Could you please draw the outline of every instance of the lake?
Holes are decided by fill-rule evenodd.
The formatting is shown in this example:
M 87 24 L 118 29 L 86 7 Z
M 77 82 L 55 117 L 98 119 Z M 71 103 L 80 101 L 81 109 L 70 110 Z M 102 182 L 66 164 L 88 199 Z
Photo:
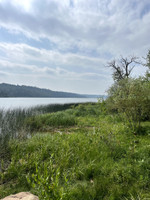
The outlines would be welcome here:
M 75 103 L 93 102 L 97 102 L 99 100 L 96 98 L 0 98 L 0 109 L 6 109 L 23 108 L 28 108 L 40 105 L 57 104 Z

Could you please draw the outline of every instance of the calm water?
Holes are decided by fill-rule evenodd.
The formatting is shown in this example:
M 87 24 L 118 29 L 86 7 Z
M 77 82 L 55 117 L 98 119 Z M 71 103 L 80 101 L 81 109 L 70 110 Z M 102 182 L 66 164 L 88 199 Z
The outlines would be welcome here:
M 73 103 L 93 102 L 97 102 L 99 100 L 96 98 L 0 98 L 0 108 L 6 109 L 23 108 L 27 108 L 39 105 L 58 104 Z

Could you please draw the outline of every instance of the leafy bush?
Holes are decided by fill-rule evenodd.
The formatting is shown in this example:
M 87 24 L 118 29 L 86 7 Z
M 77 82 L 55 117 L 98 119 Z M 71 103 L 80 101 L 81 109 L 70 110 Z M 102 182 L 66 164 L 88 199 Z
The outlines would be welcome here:
M 79 105 L 75 107 L 75 111 L 74 112 L 75 116 L 94 116 L 96 117 L 103 114 L 106 114 L 106 110 L 105 101 L 98 100 L 100 101 L 98 103 L 94 103 L 80 104 Z
M 109 91 L 109 97 L 107 101 L 108 107 L 113 110 L 117 110 L 133 130 L 133 131 L 137 132 L 141 127 L 141 121 L 145 118 L 149 119 L 150 115 L 150 82 L 140 78 L 136 79 L 125 79 L 114 85 Z

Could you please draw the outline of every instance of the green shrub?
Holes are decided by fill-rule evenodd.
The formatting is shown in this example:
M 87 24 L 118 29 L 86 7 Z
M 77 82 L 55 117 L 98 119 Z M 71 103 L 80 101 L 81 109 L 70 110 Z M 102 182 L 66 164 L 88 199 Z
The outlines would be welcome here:
M 146 79 L 139 78 L 137 79 L 126 79 L 122 80 L 113 86 L 109 91 L 109 97 L 107 100 L 107 104 L 110 109 L 118 111 L 119 114 L 122 114 L 119 116 L 122 116 L 124 121 L 130 126 L 135 133 L 139 132 L 141 127 L 141 121 L 145 118 L 149 119 L 150 115 L 150 82 L 145 80 Z
M 92 103 L 80 104 L 77 106 L 75 108 L 74 112 L 75 116 L 94 116 L 96 117 L 103 114 L 106 114 L 106 110 L 105 103 L 104 101 L 100 101 L 97 103 Z

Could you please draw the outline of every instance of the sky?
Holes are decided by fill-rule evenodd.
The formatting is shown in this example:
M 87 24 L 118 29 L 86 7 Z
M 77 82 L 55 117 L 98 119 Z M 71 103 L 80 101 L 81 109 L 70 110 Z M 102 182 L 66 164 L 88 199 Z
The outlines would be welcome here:
M 121 56 L 128 57 L 132 55 L 142 57 L 146 57 L 148 51 L 150 47 L 150 0 L 60 0 L 0 0 L 0 83 L 8 83 L 17 85 L 27 85 L 59 91 L 63 91 L 84 94 L 106 94 L 106 92 L 113 82 L 111 69 L 106 67 L 107 63 L 114 59 L 118 59 Z M 145 73 L 145 67 L 136 66 L 131 76 L 136 77 Z

